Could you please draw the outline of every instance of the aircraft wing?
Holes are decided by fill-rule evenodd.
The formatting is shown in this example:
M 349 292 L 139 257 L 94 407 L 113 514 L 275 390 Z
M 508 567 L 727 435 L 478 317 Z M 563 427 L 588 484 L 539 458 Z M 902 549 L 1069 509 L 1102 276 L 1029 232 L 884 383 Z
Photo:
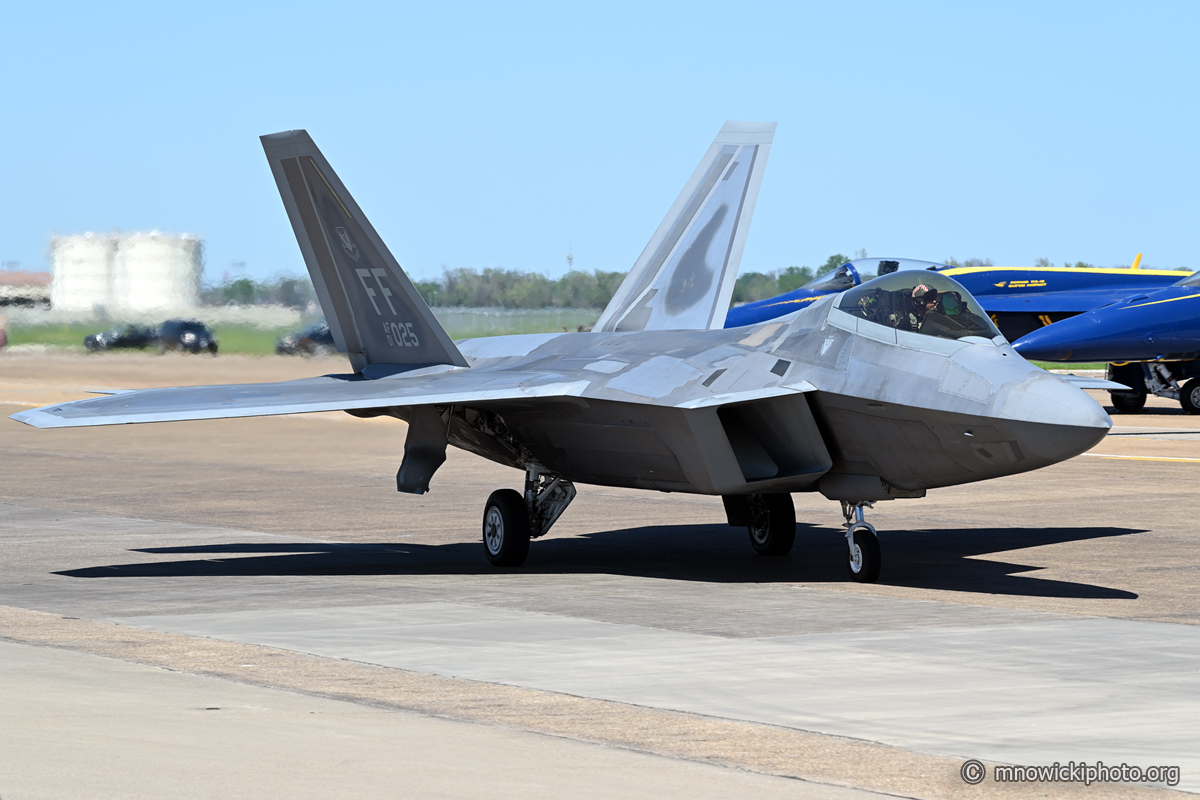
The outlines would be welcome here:
M 599 331 L 702 330 L 723 328 L 775 128 L 775 123 L 726 122 L 592 330 Z
M 11 418 L 38 428 L 55 428 L 261 416 L 402 406 L 436 405 L 579 395 L 589 385 L 587 380 L 569 380 L 558 374 L 539 372 L 491 372 L 440 366 L 371 381 L 354 375 L 332 375 L 286 382 L 182 387 L 127 391 L 19 412 Z
M 1112 381 L 1105 379 L 1086 376 L 1081 376 L 1073 374 L 1055 374 L 1062 379 L 1076 387 L 1082 389 L 1097 389 L 1111 391 L 1130 391 L 1131 387 Z

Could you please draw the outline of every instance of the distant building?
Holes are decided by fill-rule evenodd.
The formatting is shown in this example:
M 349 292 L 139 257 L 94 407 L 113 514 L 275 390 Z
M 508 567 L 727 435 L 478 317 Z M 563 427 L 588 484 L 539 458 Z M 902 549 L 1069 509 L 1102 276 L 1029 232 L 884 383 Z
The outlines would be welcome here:
M 203 268 L 203 242 L 200 237 L 188 234 L 174 235 L 153 231 L 146 233 L 110 234 L 90 233 L 53 237 L 50 247 L 53 274 L 50 295 L 52 305 L 56 310 L 94 312 L 110 315 L 156 313 L 194 308 L 199 305 L 200 280 Z
M 51 273 L 17 271 L 0 271 L 0 306 L 17 307 L 49 307 L 51 300 Z

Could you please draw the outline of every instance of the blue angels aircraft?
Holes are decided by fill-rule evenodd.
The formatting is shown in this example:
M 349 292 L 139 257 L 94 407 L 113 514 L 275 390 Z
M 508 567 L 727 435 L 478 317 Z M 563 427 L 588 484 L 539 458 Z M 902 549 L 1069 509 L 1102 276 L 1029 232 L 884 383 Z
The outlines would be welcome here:
M 956 267 L 934 262 L 897 258 L 867 258 L 854 260 L 829 271 L 802 287 L 774 298 L 746 304 L 731 309 L 727 317 L 727 327 L 761 322 L 803 307 L 825 294 L 851 288 L 875 277 L 902 269 L 925 269 L 952 277 L 970 291 L 1009 341 L 1014 341 L 1032 331 L 1122 298 L 1167 287 L 1180 279 L 1178 271 L 1143 270 L 1137 268 L 1141 258 L 1139 253 L 1132 268 L 981 267 Z
M 1014 349 L 1027 358 L 1057 362 L 1109 362 L 1108 378 L 1130 387 L 1130 391 L 1111 391 L 1113 405 L 1118 411 L 1133 412 L 1143 408 L 1149 393 L 1178 400 L 1188 414 L 1200 413 L 1200 271 L 1167 288 L 1131 296 L 1029 333 L 1014 343 Z
M 1142 255 L 1138 253 L 1131 268 L 1069 267 L 998 267 L 994 266 L 964 267 L 940 266 L 937 271 L 952 277 L 967 287 L 986 309 L 1008 339 L 1014 341 L 1035 330 L 1131 295 L 1153 291 L 1172 285 L 1182 277 L 1178 271 L 1138 269 Z
M 928 490 L 1030 471 L 1079 455 L 1104 438 L 1112 422 L 1101 406 L 1075 384 L 1032 366 L 1011 348 L 970 293 L 950 277 L 925 271 L 901 270 L 815 301 L 770 323 L 722 329 L 775 127 L 774 123 L 726 123 L 592 331 L 451 340 L 307 132 L 289 131 L 261 137 L 264 149 L 336 344 L 348 357 L 352 372 L 286 382 L 129 391 L 21 412 L 13 418 L 43 429 L 343 410 L 362 417 L 390 416 L 408 423 L 397 490 L 425 493 L 450 444 L 524 473 L 524 492 L 500 488 L 483 503 L 482 544 L 488 561 L 503 568 L 524 563 L 532 540 L 547 533 L 576 494 L 575 483 L 721 496 L 729 524 L 747 529 L 752 549 L 768 557 L 789 553 L 796 537 L 793 492 L 814 492 L 843 505 L 848 573 L 856 581 L 875 581 L 882 563 L 877 535 L 864 510 L 877 501 L 923 497 Z

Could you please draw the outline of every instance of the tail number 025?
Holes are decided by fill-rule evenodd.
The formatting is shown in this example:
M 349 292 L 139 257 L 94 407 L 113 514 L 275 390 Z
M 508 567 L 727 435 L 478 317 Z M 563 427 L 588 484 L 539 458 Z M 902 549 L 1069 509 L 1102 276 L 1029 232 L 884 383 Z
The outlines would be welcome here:
M 419 346 L 419 340 L 416 333 L 413 329 L 412 323 L 398 323 L 384 322 L 383 327 L 389 345 L 395 346 L 414 347 Z

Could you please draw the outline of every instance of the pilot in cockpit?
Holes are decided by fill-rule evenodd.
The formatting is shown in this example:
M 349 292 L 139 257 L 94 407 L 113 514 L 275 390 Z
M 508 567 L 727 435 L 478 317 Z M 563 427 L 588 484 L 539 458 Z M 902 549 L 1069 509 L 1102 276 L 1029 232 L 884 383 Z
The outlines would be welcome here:
M 938 303 L 938 290 L 923 284 L 918 284 L 912 291 L 912 304 L 910 314 L 910 330 L 919 331 L 926 318 L 927 314 L 937 309 Z
M 889 275 L 872 282 L 847 291 L 841 308 L 871 322 L 899 330 L 952 339 L 959 339 L 970 336 L 992 338 L 999 334 L 986 318 L 972 308 L 970 297 L 948 285 L 940 288 L 935 280 L 929 279 L 907 282 L 902 274 L 895 277 Z

